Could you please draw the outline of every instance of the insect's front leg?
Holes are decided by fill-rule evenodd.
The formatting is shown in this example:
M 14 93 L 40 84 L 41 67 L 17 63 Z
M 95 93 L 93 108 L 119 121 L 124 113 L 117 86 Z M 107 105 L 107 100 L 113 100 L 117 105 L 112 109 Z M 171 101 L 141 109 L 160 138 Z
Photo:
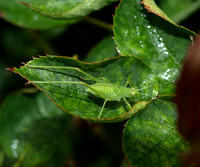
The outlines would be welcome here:
M 131 111 L 132 108 L 130 104 L 126 99 L 127 98 L 123 98 L 124 101 Z
M 129 84 L 130 87 L 130 82 L 131 81 L 127 80 L 125 86 L 126 88 Z

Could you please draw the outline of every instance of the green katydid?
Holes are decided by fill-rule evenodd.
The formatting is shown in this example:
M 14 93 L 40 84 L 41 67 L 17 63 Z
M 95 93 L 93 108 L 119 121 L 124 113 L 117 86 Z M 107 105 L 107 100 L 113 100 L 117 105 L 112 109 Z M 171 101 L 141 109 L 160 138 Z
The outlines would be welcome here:
M 126 98 L 130 98 L 134 96 L 134 95 L 139 92 L 137 91 L 133 88 L 127 87 L 128 85 L 128 81 L 125 86 L 120 86 L 110 83 L 104 79 L 100 79 L 96 78 L 80 69 L 80 68 L 73 67 L 55 66 L 37 66 L 25 65 L 32 68 L 45 69 L 57 69 L 76 70 L 83 74 L 96 83 L 92 84 L 88 84 L 84 82 L 70 81 L 29 81 L 30 83 L 41 84 L 80 84 L 85 86 L 86 88 L 87 86 L 87 92 L 93 95 L 101 98 L 105 100 L 98 116 L 98 119 L 100 119 L 107 101 L 120 101 L 122 98 L 128 107 L 130 109 L 132 108 L 128 101 L 127 102 Z

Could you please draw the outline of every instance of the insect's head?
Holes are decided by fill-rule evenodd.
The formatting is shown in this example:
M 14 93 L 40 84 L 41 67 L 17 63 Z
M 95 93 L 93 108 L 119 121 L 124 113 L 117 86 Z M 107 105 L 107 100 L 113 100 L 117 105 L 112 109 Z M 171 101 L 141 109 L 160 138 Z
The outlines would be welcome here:
M 130 88 L 132 89 L 131 95 L 132 94 L 133 97 L 135 93 L 135 89 L 134 88 Z

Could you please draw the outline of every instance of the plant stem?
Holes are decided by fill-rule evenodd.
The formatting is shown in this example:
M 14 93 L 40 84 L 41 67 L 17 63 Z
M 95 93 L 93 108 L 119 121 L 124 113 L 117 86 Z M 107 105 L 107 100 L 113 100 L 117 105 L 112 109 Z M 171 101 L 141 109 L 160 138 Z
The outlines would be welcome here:
M 90 16 L 87 16 L 83 18 L 85 19 L 83 20 L 87 21 L 87 22 L 100 27 L 110 31 L 114 31 L 113 30 L 110 24 L 101 20 L 98 19 Z

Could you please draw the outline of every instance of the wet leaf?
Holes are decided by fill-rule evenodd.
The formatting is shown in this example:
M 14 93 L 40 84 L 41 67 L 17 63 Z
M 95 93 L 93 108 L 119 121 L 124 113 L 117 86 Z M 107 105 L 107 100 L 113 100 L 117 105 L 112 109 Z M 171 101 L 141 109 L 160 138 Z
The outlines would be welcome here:
M 22 2 L 31 9 L 39 13 L 49 17 L 58 18 L 75 18 L 85 16 L 94 11 L 98 10 L 107 5 L 113 2 L 118 1 L 116 0 L 94 0 L 90 1 L 86 0 L 75 0 L 77 1 L 71 0 L 60 1 L 50 0 L 42 0 L 44 1 L 38 0 L 23 0 Z
M 139 167 L 144 167 L 148 166 L 155 167 L 161 167 L 172 166 L 176 167 L 181 166 L 181 154 L 188 149 L 188 145 L 181 137 L 176 129 L 176 121 L 177 115 L 174 103 L 171 101 L 171 97 L 163 97 L 151 101 L 146 108 L 142 110 L 130 118 L 125 127 L 123 138 L 123 147 L 126 155 L 129 160 L 131 165 Z
M 139 57 L 144 61 L 151 67 L 158 77 L 160 85 L 159 94 L 165 95 L 174 93 L 174 82 L 175 82 L 180 69 L 182 60 L 185 54 L 187 48 L 191 41 L 189 35 L 196 35 L 190 31 L 170 23 L 163 19 L 151 13 L 146 11 L 140 0 L 127 0 L 121 2 L 117 10 L 114 19 L 114 29 L 115 41 L 118 48 L 118 52 L 122 55 L 131 55 Z
M 70 120 L 70 116 L 61 110 L 48 98 L 42 93 L 36 94 L 21 94 L 17 93 L 9 96 L 8 97 L 1 108 L 0 123 L 0 143 L 1 147 L 8 157 L 16 160 L 15 164 L 16 166 L 33 167 L 37 166 L 50 158 L 56 150 L 61 140 L 65 138 L 65 157 L 64 162 L 70 152 L 70 143 L 69 133 L 65 131 L 69 130 Z M 68 134 L 67 138 L 64 134 Z M 51 158 L 54 159 L 54 157 Z
M 15 25 L 26 28 L 37 29 L 45 29 L 54 27 L 63 26 L 69 25 L 75 22 L 75 20 L 57 20 L 46 17 L 43 16 L 33 11 L 32 11 L 25 6 L 21 4 L 20 4 L 18 0 L 1 0 L 0 3 L 0 17 Z
M 99 121 L 110 122 L 120 121 L 125 119 L 145 106 L 145 102 L 157 96 L 158 88 L 157 79 L 150 68 L 139 59 L 135 57 L 121 56 L 103 61 L 98 63 L 85 63 L 66 57 L 46 56 L 48 57 L 42 57 L 31 61 L 20 69 L 12 69 L 37 86 L 52 98 L 56 103 L 59 106 L 66 111 L 74 115 L 87 119 Z M 111 84 L 111 88 L 106 86 L 104 89 L 105 93 L 109 92 L 114 86 L 122 86 L 117 88 L 120 90 L 126 86 L 134 89 L 135 94 L 131 97 L 127 99 L 131 106 L 134 106 L 131 111 L 124 99 L 119 100 L 108 101 L 104 107 L 101 119 L 98 119 L 99 114 L 105 100 L 97 95 L 93 95 L 88 91 L 87 86 L 91 85 L 97 83 L 107 83 Z M 44 66 L 54 66 L 54 68 L 46 67 Z M 81 70 L 76 70 L 77 67 Z

